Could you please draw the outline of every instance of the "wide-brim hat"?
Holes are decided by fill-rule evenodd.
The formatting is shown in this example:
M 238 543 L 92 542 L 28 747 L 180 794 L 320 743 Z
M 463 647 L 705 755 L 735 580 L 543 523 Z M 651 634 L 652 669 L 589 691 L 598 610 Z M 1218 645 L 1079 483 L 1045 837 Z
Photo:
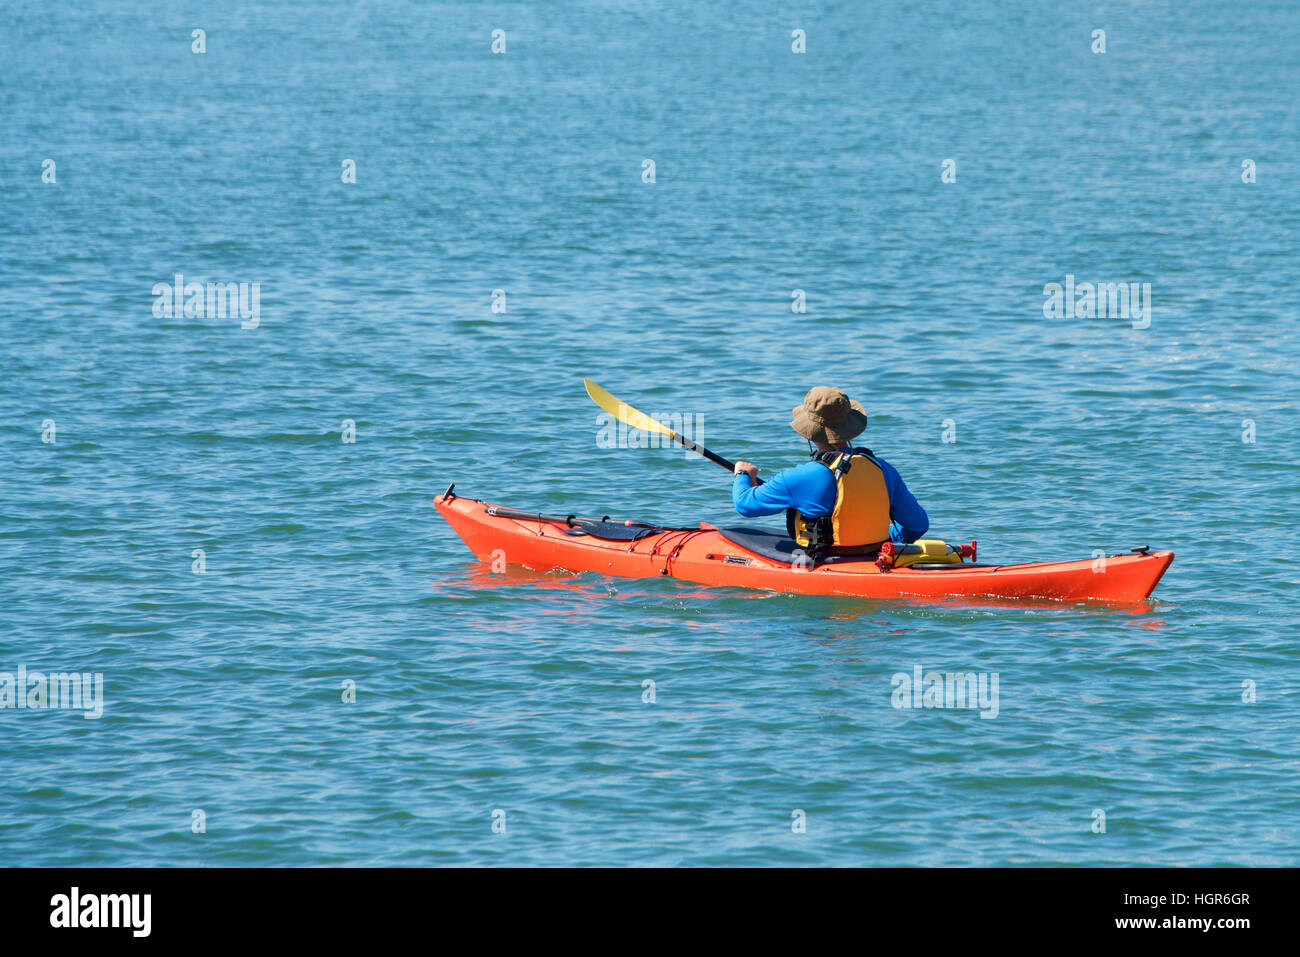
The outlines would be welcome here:
M 832 445 L 839 445 L 849 441 L 867 429 L 868 420 L 865 410 L 858 402 L 849 399 L 843 391 L 837 388 L 819 386 L 810 390 L 805 397 L 803 404 L 793 409 L 791 427 L 802 436 L 808 439 Z

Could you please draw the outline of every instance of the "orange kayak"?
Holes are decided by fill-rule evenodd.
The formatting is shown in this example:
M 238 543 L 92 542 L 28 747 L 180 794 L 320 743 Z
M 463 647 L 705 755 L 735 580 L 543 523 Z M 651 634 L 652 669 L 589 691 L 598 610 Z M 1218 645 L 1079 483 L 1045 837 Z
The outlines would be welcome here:
M 1173 551 L 1136 550 L 1132 553 L 1064 562 L 1037 562 L 1009 565 L 964 563 L 883 569 L 873 556 L 831 556 L 810 568 L 798 559 L 797 547 L 782 531 L 710 526 L 707 522 L 691 528 L 667 528 L 649 524 L 528 513 L 457 496 L 450 490 L 434 501 L 439 512 L 477 558 L 499 570 L 512 565 L 542 571 L 556 569 L 632 578 L 669 577 L 705 585 L 742 587 L 814 595 L 844 595 L 868 598 L 1032 598 L 1068 601 L 1131 602 L 1147 598 L 1172 562 Z

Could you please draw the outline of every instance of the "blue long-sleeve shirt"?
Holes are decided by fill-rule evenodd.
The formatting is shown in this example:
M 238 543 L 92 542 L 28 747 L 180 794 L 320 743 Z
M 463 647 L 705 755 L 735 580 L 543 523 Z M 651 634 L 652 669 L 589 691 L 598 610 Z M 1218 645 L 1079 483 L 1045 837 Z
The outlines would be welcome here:
M 836 480 L 831 470 L 817 461 L 809 462 L 780 471 L 758 486 L 751 486 L 749 476 L 743 473 L 735 477 L 732 490 L 733 503 L 738 513 L 746 517 L 756 517 L 780 513 L 789 508 L 794 508 L 810 519 L 832 514 L 837 496 Z M 926 533 L 929 523 L 927 514 L 906 486 L 897 470 L 883 459 L 876 458 L 884 477 L 890 504 L 890 539 L 896 542 L 911 543 Z

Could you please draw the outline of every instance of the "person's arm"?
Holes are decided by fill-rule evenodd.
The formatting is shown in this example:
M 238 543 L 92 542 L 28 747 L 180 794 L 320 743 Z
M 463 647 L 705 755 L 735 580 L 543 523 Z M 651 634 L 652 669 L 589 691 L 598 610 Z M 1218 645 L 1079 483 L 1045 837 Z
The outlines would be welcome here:
M 751 518 L 779 513 L 794 505 L 783 472 L 779 472 L 761 485 L 754 486 L 751 481 L 756 474 L 756 469 L 747 462 L 738 462 L 732 490 L 733 504 L 740 515 Z
M 911 543 L 923 536 L 928 531 L 929 523 L 928 515 L 917 501 L 893 466 L 881 461 L 882 469 L 886 477 L 891 509 L 891 519 L 890 534 L 892 542 Z

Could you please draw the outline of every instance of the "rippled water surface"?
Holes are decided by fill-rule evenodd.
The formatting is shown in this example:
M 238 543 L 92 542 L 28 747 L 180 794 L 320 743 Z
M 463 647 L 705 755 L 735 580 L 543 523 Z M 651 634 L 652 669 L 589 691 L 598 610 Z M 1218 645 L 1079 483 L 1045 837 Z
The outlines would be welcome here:
M 829 5 L 285 3 L 143 5 L 95 0 L 77 5 L 8 4 L 0 13 L 0 572 L 0 670 L 102 672 L 104 715 L 0 709 L 0 847 L 11 865 L 597 864 L 714 865 L 1296 864 L 1300 852 L 1294 612 L 1297 458 L 1300 21 L 1290 3 Z M 680 522 L 729 521 L 728 475 L 670 450 L 600 448 L 584 375 L 647 409 L 700 417 L 706 445 L 771 471 L 803 458 L 787 412 L 813 383 L 841 385 L 869 409 L 868 445 L 898 466 L 942 536 L 978 540 L 985 561 L 1074 558 L 1146 544 L 1178 553 L 1152 604 L 1134 608 L 864 602 L 480 566 L 431 506 L 442 488 L 513 506 Z M 998 713 L 894 708 L 892 675 L 917 668 L 998 674 Z M 1077 281 L 1152 283 L 1151 321 L 1043 317 L 1044 284 Z M 256 329 L 233 317 L 155 315 L 152 289 L 175 277 L 261 284 Z

